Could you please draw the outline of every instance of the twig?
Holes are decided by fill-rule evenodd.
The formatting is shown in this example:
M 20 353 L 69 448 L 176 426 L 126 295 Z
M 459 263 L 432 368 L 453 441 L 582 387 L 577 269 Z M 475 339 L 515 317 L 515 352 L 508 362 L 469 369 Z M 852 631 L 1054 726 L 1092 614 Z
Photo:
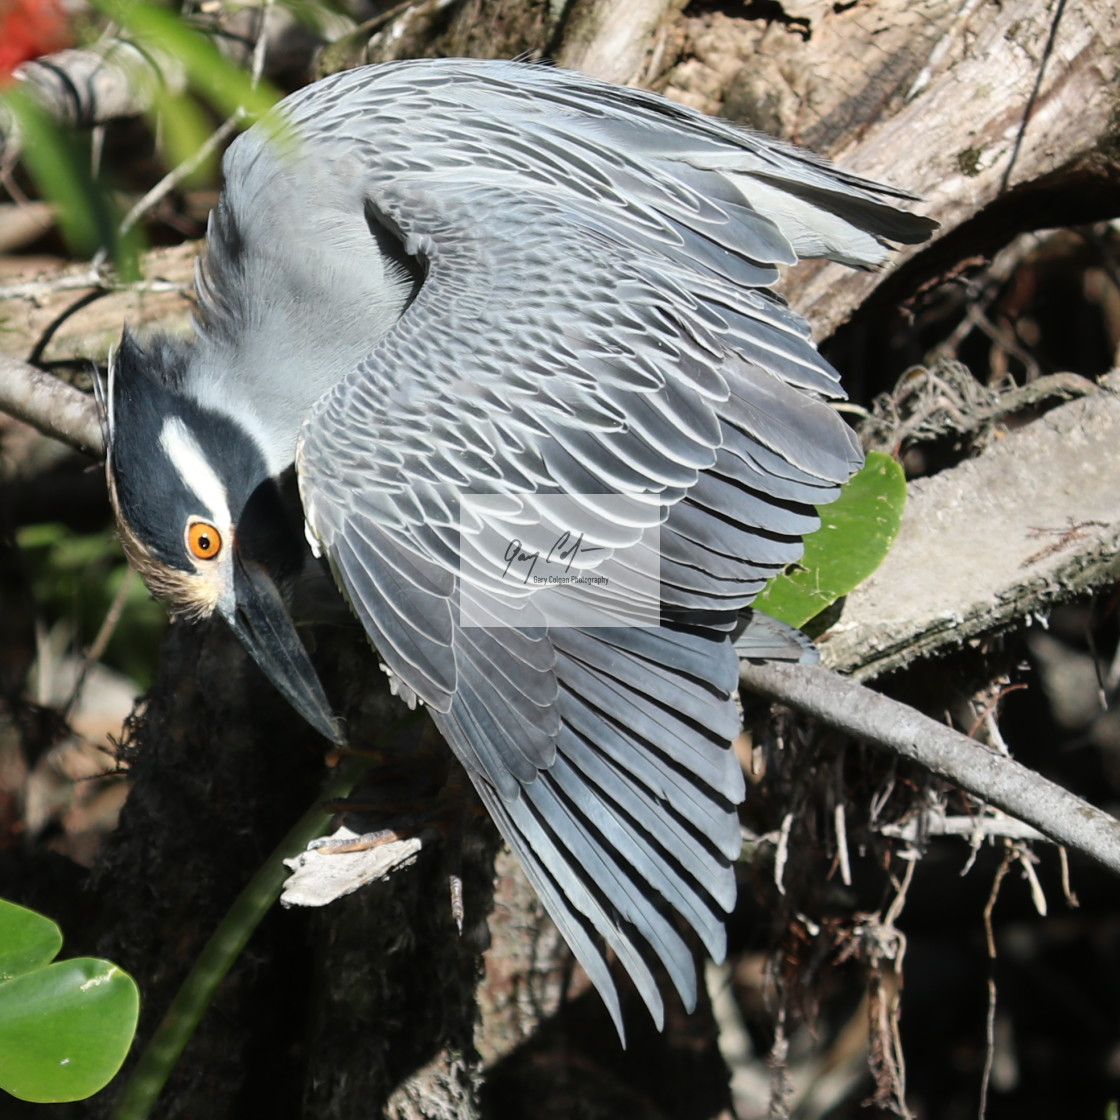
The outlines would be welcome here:
M 916 866 L 915 862 L 908 862 L 901 883 L 897 885 L 896 893 L 883 919 L 883 925 L 893 929 L 904 908 L 913 879 Z
M 0 410 L 30 424 L 42 432 L 96 458 L 103 456 L 103 438 L 96 405 L 92 397 L 56 378 L 12 357 L 0 354 Z
M 1012 692 L 1026 690 L 1028 686 L 1022 683 L 1016 684 L 1008 684 L 1005 677 L 995 692 L 995 695 L 985 699 L 983 708 L 967 732 L 967 738 L 971 739 L 975 738 L 981 727 L 990 722 L 993 714 L 1005 696 Z M 1004 753 L 1008 753 L 1002 749 L 1002 744 L 991 744 Z M 974 702 L 979 702 L 981 698 L 977 696 Z
M 31 352 L 28 356 L 29 363 L 35 366 L 41 365 L 45 350 L 63 324 L 80 310 L 109 294 L 109 289 L 100 287 L 84 293 L 72 302 L 43 329 Z
M 1012 845 L 1012 850 L 1021 867 L 1028 884 L 1032 899 L 1039 916 L 1044 917 L 1048 915 L 1048 904 L 1041 884 L 1034 869 L 1036 858 L 1028 845 L 1020 842 Z
M 208 137 L 194 154 L 167 173 L 131 207 L 121 220 L 119 230 L 121 235 L 129 232 L 146 213 L 153 208 L 201 165 L 242 123 L 236 115 L 227 119 Z M 101 249 L 95 259 L 95 265 L 100 267 L 107 255 L 106 249 Z
M 890 824 L 881 826 L 877 829 L 882 835 L 914 844 L 929 836 L 955 836 L 981 842 L 985 839 L 1005 839 L 1047 841 L 1047 837 L 1035 828 L 1014 818 L 1003 816 L 947 816 L 940 812 L 933 812 L 921 819 L 914 818 L 901 824 Z
M 1000 194 L 1006 193 L 1011 184 L 1011 176 L 1022 146 L 1025 134 L 1041 91 L 1044 74 L 1048 63 L 1053 55 L 1059 26 L 1066 8 L 1066 0 L 1058 0 L 1051 20 L 1048 38 L 1043 50 L 1033 85 L 1022 114 L 1018 131 L 1000 183 Z
M 915 875 L 916 861 L 907 861 L 901 882 L 891 875 L 896 893 L 885 913 L 869 915 L 858 929 L 863 957 L 868 969 L 868 988 L 867 992 L 870 1042 L 869 1064 L 877 1090 L 872 1099 L 907 1120 L 914 1120 L 905 1102 L 906 1070 L 899 1029 L 900 988 L 907 945 L 906 937 L 897 926 Z M 889 967 L 891 980 L 884 973 Z
M 988 980 L 988 1007 L 986 1019 L 986 1051 L 981 1083 L 978 1113 L 979 1120 L 985 1120 L 988 1095 L 995 1054 L 995 1021 L 997 1002 L 997 992 L 994 969 L 997 953 L 992 922 L 992 915 L 1002 882 L 1009 870 L 1014 853 L 1008 848 L 994 878 L 991 891 L 983 912 L 983 917 L 990 968 Z
M 48 279 L 31 281 L 0 288 L 0 302 L 16 299 L 35 301 L 66 291 L 82 291 L 90 289 L 104 289 L 116 292 L 130 292 L 155 294 L 169 292 L 191 292 L 191 285 L 163 280 L 144 280 L 132 283 L 118 283 L 100 276 L 93 268 L 85 272 Z
M 995 1056 L 996 1041 L 995 1036 L 997 1001 L 998 994 L 994 974 L 990 974 L 987 981 L 987 992 L 988 998 L 985 1022 L 985 1058 L 983 1067 L 978 1110 L 978 1120 L 986 1120 L 988 1095 Z
M 790 834 L 794 818 L 792 813 L 787 813 L 783 819 L 780 829 L 774 863 L 774 880 L 777 889 L 783 896 L 786 892 L 783 880 L 785 865 L 788 859 Z
M 841 880 L 846 886 L 850 886 L 852 882 L 846 827 L 845 807 L 842 800 L 836 804 L 834 811 L 834 827 Z
M 768 1057 L 768 1063 L 770 1070 L 770 1098 L 767 1116 L 769 1120 L 789 1120 L 791 1112 L 790 1105 L 793 1094 L 793 1087 L 789 1073 L 789 1040 L 786 1030 L 786 1001 L 788 994 L 783 989 L 779 996 L 781 1002 L 778 1007 L 774 1025 L 774 1038 Z
M 1084 539 L 1086 535 L 1085 530 L 1091 528 L 1108 528 L 1107 522 L 1097 519 L 1091 519 L 1075 523 L 1071 517 L 1064 528 L 1053 528 L 1031 527 L 1031 535 L 1040 537 L 1050 535 L 1058 538 L 1027 558 L 1022 562 L 1021 567 L 1029 567 L 1039 560 L 1058 552 L 1075 542 Z M 1025 684 L 1014 687 L 1025 688 Z
M 78 675 L 62 713 L 65 720 L 69 721 L 72 712 L 80 697 L 89 675 L 94 665 L 100 662 L 121 618 L 136 575 L 133 569 L 127 568 L 117 593 L 109 607 L 92 644 L 86 652 Z
M 772 700 L 791 705 L 833 727 L 915 761 L 985 801 L 1038 828 L 1055 842 L 1073 847 L 1120 874 L 1120 822 L 1038 774 L 904 705 L 818 666 L 773 663 L 761 664 L 743 663 L 740 678 L 748 688 Z
M 1080 907 L 1079 899 L 1072 888 L 1070 874 L 1068 854 L 1064 846 L 1059 846 L 1058 850 L 1060 866 L 1062 890 L 1067 904 L 1072 910 Z

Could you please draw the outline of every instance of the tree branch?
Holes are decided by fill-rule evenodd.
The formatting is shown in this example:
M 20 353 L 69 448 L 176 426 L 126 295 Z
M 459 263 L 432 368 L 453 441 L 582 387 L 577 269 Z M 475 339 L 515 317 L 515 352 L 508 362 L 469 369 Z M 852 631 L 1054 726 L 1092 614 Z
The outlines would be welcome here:
M 794 707 L 841 731 L 916 762 L 990 804 L 1031 825 L 1056 842 L 1084 853 L 1120 874 L 1120 822 L 1033 771 L 902 704 L 821 667 L 776 663 L 744 663 L 740 671 L 743 685 L 767 699 Z
M 1113 133 L 1112 109 L 1094 92 L 1117 81 L 1119 24 L 1105 15 L 1108 5 L 1094 1 L 1068 7 L 1062 15 L 1046 0 L 1015 0 L 1000 6 L 974 5 L 960 23 L 955 18 L 910 87 L 898 112 L 881 113 L 867 130 L 848 129 L 830 154 L 845 167 L 904 187 L 924 199 L 920 209 L 941 223 L 944 237 L 987 209 L 986 222 L 969 227 L 969 252 L 993 251 L 1015 232 L 1111 216 L 1118 172 L 1110 139 Z M 813 267 L 796 278 L 789 295 L 820 338 L 844 320 L 884 278 L 882 273 L 849 274 L 836 264 Z M 1069 179 L 1080 181 L 1079 192 L 1069 190 Z M 865 9 L 855 4 L 852 15 L 860 19 Z M 960 5 L 945 5 L 943 10 L 957 14 Z M 908 258 L 919 251 L 909 247 L 901 256 Z
M 953 836 L 976 842 L 985 839 L 1001 839 L 1039 841 L 1049 841 L 1048 837 L 1032 826 L 1016 818 L 1001 814 L 982 814 L 975 816 L 946 816 L 942 810 L 936 808 L 932 812 L 911 818 L 902 823 L 884 825 L 875 829 L 882 835 L 905 841 L 909 844 L 919 844 L 923 838 L 933 836 Z
M 99 459 L 104 453 L 101 427 L 96 404 L 91 397 L 57 378 L 19 360 L 0 353 L 0 409 L 33 426 L 46 435 L 59 440 Z
M 47 353 L 50 360 L 102 360 L 108 348 L 119 339 L 123 322 L 133 329 L 155 323 L 163 330 L 173 332 L 189 330 L 194 307 L 192 299 L 194 272 L 199 250 L 197 242 L 170 247 L 162 247 L 145 252 L 140 263 L 145 280 L 131 284 L 112 283 L 112 290 L 59 324 L 59 320 L 80 294 L 102 288 L 112 280 L 102 277 L 86 262 L 44 274 L 41 264 L 35 264 L 24 273 L 15 273 L 8 284 L 0 286 L 0 318 L 5 325 L 0 337 L 0 352 L 21 358 L 40 346 L 45 333 L 52 333 Z

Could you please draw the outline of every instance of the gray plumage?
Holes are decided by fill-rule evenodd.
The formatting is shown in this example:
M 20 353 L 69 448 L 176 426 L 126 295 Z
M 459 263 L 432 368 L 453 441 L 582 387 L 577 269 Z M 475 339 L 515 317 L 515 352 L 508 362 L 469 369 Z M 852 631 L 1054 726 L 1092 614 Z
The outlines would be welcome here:
M 814 349 L 806 323 L 769 290 L 781 267 L 811 254 L 870 268 L 885 257 L 884 241 L 920 242 L 933 224 L 896 208 L 908 195 L 853 177 L 806 154 L 648 95 L 545 67 L 459 60 L 400 63 L 349 71 L 313 85 L 282 103 L 280 134 L 259 124 L 229 149 L 223 197 L 211 223 L 197 338 L 174 362 L 153 362 L 127 337 L 114 376 L 118 431 L 131 396 L 152 380 L 241 426 L 265 463 L 263 477 L 238 481 L 248 493 L 296 462 L 307 531 L 405 697 L 423 700 L 622 1030 L 608 950 L 618 956 L 659 1024 L 658 961 L 690 1008 L 697 998 L 693 956 L 672 914 L 680 914 L 715 958 L 724 952 L 723 915 L 732 907 L 743 781 L 735 756 L 737 659 L 731 633 L 738 616 L 768 579 L 801 555 L 801 539 L 862 459 L 856 441 L 826 399 L 842 395 L 836 374 Z M 459 608 L 494 593 L 492 534 L 546 539 L 560 529 L 548 497 L 579 495 L 593 544 L 625 565 L 641 533 L 660 526 L 662 626 L 596 628 L 551 626 L 528 595 L 511 602 L 523 624 L 485 629 L 463 626 Z M 503 497 L 460 531 L 465 494 Z M 629 494 L 629 518 L 620 520 L 597 495 Z M 129 455 L 110 451 L 110 476 L 121 491 Z M 140 521 L 118 500 L 121 523 Z

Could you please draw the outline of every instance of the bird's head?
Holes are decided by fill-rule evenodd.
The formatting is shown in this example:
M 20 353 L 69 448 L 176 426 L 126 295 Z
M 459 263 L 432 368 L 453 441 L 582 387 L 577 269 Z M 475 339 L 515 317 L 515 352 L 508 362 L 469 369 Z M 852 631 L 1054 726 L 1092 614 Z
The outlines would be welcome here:
M 173 615 L 194 619 L 222 616 L 272 683 L 312 726 L 334 741 L 340 737 L 331 708 L 278 588 L 299 571 L 304 558 L 302 534 L 280 480 L 270 476 L 264 453 L 247 428 L 216 401 L 211 405 L 197 398 L 205 382 L 191 376 L 191 344 L 158 335 L 142 345 L 126 330 L 111 363 L 106 401 L 106 461 L 109 492 L 125 553 L 155 595 L 167 602 Z

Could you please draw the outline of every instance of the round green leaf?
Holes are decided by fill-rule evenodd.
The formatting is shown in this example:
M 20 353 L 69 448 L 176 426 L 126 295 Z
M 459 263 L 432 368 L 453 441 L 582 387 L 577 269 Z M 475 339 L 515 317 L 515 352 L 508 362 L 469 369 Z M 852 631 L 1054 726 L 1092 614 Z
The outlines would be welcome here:
M 888 455 L 871 451 L 863 468 L 848 481 L 836 502 L 821 508 L 821 528 L 806 538 L 804 556 L 796 569 L 776 577 L 751 606 L 795 627 L 801 627 L 860 584 L 881 564 L 898 532 L 906 499 L 905 475 L 900 465 Z
M 62 945 L 62 936 L 58 925 L 41 914 L 5 900 L 0 900 L 0 981 L 5 981 L 33 970 L 42 968 L 55 958 Z
M 0 984 L 0 1088 L 21 1099 L 40 1103 L 73 1101 L 87 1097 L 106 1086 L 123 1063 L 135 1031 L 139 1007 L 139 992 L 131 977 L 110 962 L 91 958 L 77 958 L 58 962 Z

